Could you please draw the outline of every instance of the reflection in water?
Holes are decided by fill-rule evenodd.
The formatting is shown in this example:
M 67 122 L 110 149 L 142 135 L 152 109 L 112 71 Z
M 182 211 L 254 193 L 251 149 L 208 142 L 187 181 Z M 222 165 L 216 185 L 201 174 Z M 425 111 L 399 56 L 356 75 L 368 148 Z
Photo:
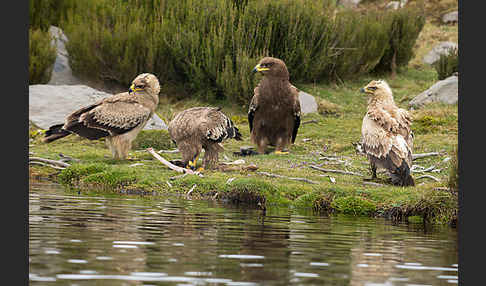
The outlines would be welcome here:
M 183 200 L 175 197 L 98 196 L 79 194 L 51 185 L 31 183 L 29 194 L 29 280 L 32 285 L 48 283 L 52 285 L 147 285 L 397 285 L 449 285 L 457 283 L 457 231 L 446 227 L 437 227 L 424 233 L 422 225 L 393 225 L 387 220 L 338 216 L 318 216 L 310 210 L 298 213 L 284 209 L 268 208 L 265 216 L 261 211 L 225 206 L 216 202 Z

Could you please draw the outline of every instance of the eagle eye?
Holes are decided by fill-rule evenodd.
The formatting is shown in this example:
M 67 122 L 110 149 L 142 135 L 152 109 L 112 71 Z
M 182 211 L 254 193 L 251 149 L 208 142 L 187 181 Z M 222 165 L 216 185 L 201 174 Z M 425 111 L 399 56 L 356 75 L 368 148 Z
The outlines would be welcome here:
M 368 88 L 368 89 L 373 90 L 373 91 L 377 89 L 377 87 L 373 86 L 369 87 Z

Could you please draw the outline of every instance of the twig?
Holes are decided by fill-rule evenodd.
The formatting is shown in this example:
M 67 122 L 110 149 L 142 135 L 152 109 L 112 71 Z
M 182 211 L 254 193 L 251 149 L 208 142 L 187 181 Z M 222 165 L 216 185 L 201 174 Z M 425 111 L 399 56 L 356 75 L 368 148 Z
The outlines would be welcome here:
M 301 123 L 302 125 L 312 123 L 318 123 L 319 121 L 314 119 L 314 120 L 305 121 Z
M 312 165 L 310 165 L 311 168 L 324 172 L 337 173 L 351 175 L 359 176 L 364 177 L 362 174 L 353 172 L 340 170 L 330 169 L 326 169 L 322 168 Z
M 265 172 L 263 172 L 259 171 L 258 174 L 267 176 L 271 177 L 280 178 L 284 178 L 292 180 L 301 181 L 313 184 L 317 184 L 319 183 L 305 178 L 295 177 L 290 177 L 276 174 Z
M 147 148 L 146 150 L 153 156 L 162 163 L 171 169 L 177 172 L 182 173 L 193 174 L 203 177 L 199 172 L 195 172 L 189 169 L 183 168 L 175 165 L 171 163 L 162 157 L 153 150 L 153 148 Z
M 50 167 L 56 169 L 60 170 L 64 170 L 65 169 L 64 167 L 60 167 L 53 165 L 52 165 L 45 163 L 36 161 L 32 161 L 28 163 L 31 164 L 36 164 Z
M 65 168 L 71 166 L 70 164 L 60 161 L 53 160 L 37 157 L 29 157 L 29 163 L 34 162 L 39 162 L 46 163 L 51 165 L 55 165 L 56 166 Z
M 422 176 L 415 178 L 418 179 L 425 178 L 429 178 L 434 180 L 438 182 L 441 181 L 435 177 L 434 177 L 430 175 L 422 175 Z
M 189 174 L 185 173 L 184 174 L 175 176 L 169 178 L 170 180 L 174 180 L 185 177 L 185 176 Z
M 173 150 L 160 150 L 156 152 L 158 153 L 178 153 L 179 151 L 179 149 L 175 149 Z
M 433 156 L 438 156 L 440 155 L 439 152 L 432 152 L 428 153 L 414 154 L 412 154 L 412 160 L 414 160 L 426 157 Z
M 197 185 L 198 184 L 194 184 L 191 188 L 186 194 L 186 198 L 189 198 L 190 194 L 193 192 Z

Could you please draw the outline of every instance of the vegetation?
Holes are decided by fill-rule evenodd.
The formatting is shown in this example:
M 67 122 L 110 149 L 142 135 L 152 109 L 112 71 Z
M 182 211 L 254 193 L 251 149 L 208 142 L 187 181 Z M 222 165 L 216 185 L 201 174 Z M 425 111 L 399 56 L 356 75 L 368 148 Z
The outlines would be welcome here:
M 34 24 L 43 27 L 48 20 L 59 23 L 70 40 L 66 47 L 70 56 L 70 62 L 73 72 L 107 81 L 117 82 L 125 86 L 140 72 L 150 71 L 157 75 L 162 83 L 176 85 L 205 101 L 226 99 L 237 104 L 247 104 L 256 80 L 249 72 L 263 55 L 277 56 L 286 62 L 294 82 L 327 82 L 340 81 L 376 71 L 387 72 L 407 65 L 412 56 L 413 44 L 424 24 L 423 14 L 415 6 L 397 11 L 372 10 L 366 13 L 337 9 L 333 0 L 268 1 L 202 0 L 116 1 L 112 0 L 62 1 L 45 1 L 31 1 L 32 11 L 30 15 Z M 49 7 L 56 7 L 58 12 L 48 17 L 43 17 Z
M 29 29 L 29 84 L 42 84 L 47 83 L 50 79 L 53 66 L 56 56 L 56 52 L 55 47 L 51 45 L 52 38 L 48 32 L 40 29 Z
M 41 134 L 32 126 L 29 151 L 35 156 L 58 160 L 61 153 L 79 160 L 70 162 L 71 166 L 61 171 L 46 166 L 30 165 L 30 176 L 50 177 L 67 186 L 118 193 L 176 193 L 193 198 L 217 199 L 262 208 L 270 208 L 276 205 L 294 208 L 311 208 L 317 211 L 370 216 L 383 216 L 399 220 L 409 218 L 448 224 L 457 219 L 457 193 L 450 192 L 457 179 L 457 161 L 458 115 L 457 106 L 434 104 L 412 111 L 415 153 L 439 152 L 440 155 L 415 160 L 414 164 L 427 168 L 432 166 L 440 171 L 429 173 L 412 173 L 417 186 L 404 188 L 388 185 L 384 173 L 379 173 L 374 185 L 364 184 L 363 177 L 334 173 L 323 173 L 308 166 L 315 165 L 330 169 L 346 170 L 370 176 L 368 160 L 356 152 L 354 144 L 360 140 L 362 118 L 366 110 L 367 98 L 357 90 L 378 76 L 389 82 L 398 106 L 406 108 L 409 100 L 435 83 L 438 72 L 432 67 L 422 64 L 421 58 L 438 42 L 457 39 L 457 26 L 438 26 L 428 19 L 421 29 L 422 16 L 412 7 L 396 12 L 367 11 L 360 14 L 334 7 L 331 1 L 208 1 L 181 0 L 179 5 L 171 5 L 172 1 L 78 1 L 61 23 L 70 40 L 69 50 L 73 69 L 78 72 L 98 75 L 104 80 L 126 84 L 140 71 L 153 71 L 164 84 L 156 113 L 168 123 L 178 111 L 195 106 L 219 105 L 231 117 L 243 135 L 243 141 L 227 141 L 219 158 L 223 163 L 243 158 L 245 166 L 256 165 L 258 169 L 253 171 L 237 167 L 224 171 L 204 171 L 204 178 L 190 175 L 173 179 L 179 174 L 167 168 L 145 151 L 148 146 L 158 149 L 176 149 L 163 131 L 143 131 L 137 139 L 130 156 L 133 160 L 115 161 L 102 140 L 88 141 L 73 135 L 46 145 L 40 142 Z M 234 154 L 243 146 L 251 145 L 245 105 L 258 79 L 248 73 L 263 54 L 283 57 L 288 64 L 293 85 L 317 98 L 320 113 L 304 114 L 297 138 L 288 155 L 269 154 L 241 157 Z M 259 171 L 290 177 L 306 178 L 319 184 L 264 176 Z M 180 159 L 180 153 L 160 153 L 167 160 Z M 393 55 L 398 69 L 394 78 L 390 74 Z M 410 23 L 404 23 L 405 13 L 410 13 Z M 393 33 L 392 26 L 404 33 Z M 438 181 L 421 175 L 433 175 Z M 73 12 L 82 6 L 82 12 Z M 389 54 L 393 45 L 395 52 Z
M 450 76 L 454 73 L 458 72 L 459 57 L 457 48 L 454 48 L 449 50 L 450 51 L 446 54 L 441 54 L 439 60 L 433 65 L 437 72 L 439 81 L 440 80 L 442 80 Z

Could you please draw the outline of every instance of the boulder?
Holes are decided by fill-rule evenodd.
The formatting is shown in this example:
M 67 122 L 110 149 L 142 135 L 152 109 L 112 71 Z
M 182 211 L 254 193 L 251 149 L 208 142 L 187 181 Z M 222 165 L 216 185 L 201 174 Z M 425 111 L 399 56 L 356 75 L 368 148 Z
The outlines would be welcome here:
M 389 9 L 396 10 L 400 8 L 402 8 L 406 5 L 408 1 L 406 0 L 401 0 L 399 1 L 390 1 L 385 7 L 385 9 Z
M 452 23 L 458 23 L 458 11 L 455 11 L 447 13 L 442 16 L 442 22 L 447 24 Z
M 43 129 L 48 129 L 51 125 L 63 123 L 67 115 L 76 110 L 82 107 L 93 103 L 105 97 L 111 96 L 111 94 L 100 91 L 84 85 L 49 85 L 37 84 L 29 86 L 29 120 L 37 126 Z M 159 129 L 167 130 L 167 124 L 155 114 L 154 114 L 144 128 L 144 130 Z
M 457 43 L 451 42 L 442 42 L 437 45 L 433 47 L 433 48 L 429 53 L 424 56 L 423 61 L 425 63 L 431 65 L 437 61 L 440 57 L 440 55 L 444 54 L 444 55 L 448 54 L 451 50 L 458 47 Z
M 317 112 L 318 106 L 315 97 L 305 92 L 301 91 L 299 91 L 299 99 L 301 107 L 301 114 L 303 115 L 309 113 Z
M 51 45 L 55 46 L 57 54 L 54 65 L 52 71 L 50 81 L 46 84 L 55 85 L 68 85 L 81 84 L 81 80 L 74 76 L 70 67 L 68 59 L 68 53 L 65 47 L 65 43 L 68 42 L 68 39 L 60 28 L 54 26 L 50 26 L 49 32 L 53 38 Z
M 418 95 L 409 102 L 409 106 L 415 108 L 419 108 L 426 104 L 434 102 L 439 102 L 449 104 L 456 104 L 458 101 L 458 76 L 453 75 L 443 80 L 437 82 L 428 89 Z

